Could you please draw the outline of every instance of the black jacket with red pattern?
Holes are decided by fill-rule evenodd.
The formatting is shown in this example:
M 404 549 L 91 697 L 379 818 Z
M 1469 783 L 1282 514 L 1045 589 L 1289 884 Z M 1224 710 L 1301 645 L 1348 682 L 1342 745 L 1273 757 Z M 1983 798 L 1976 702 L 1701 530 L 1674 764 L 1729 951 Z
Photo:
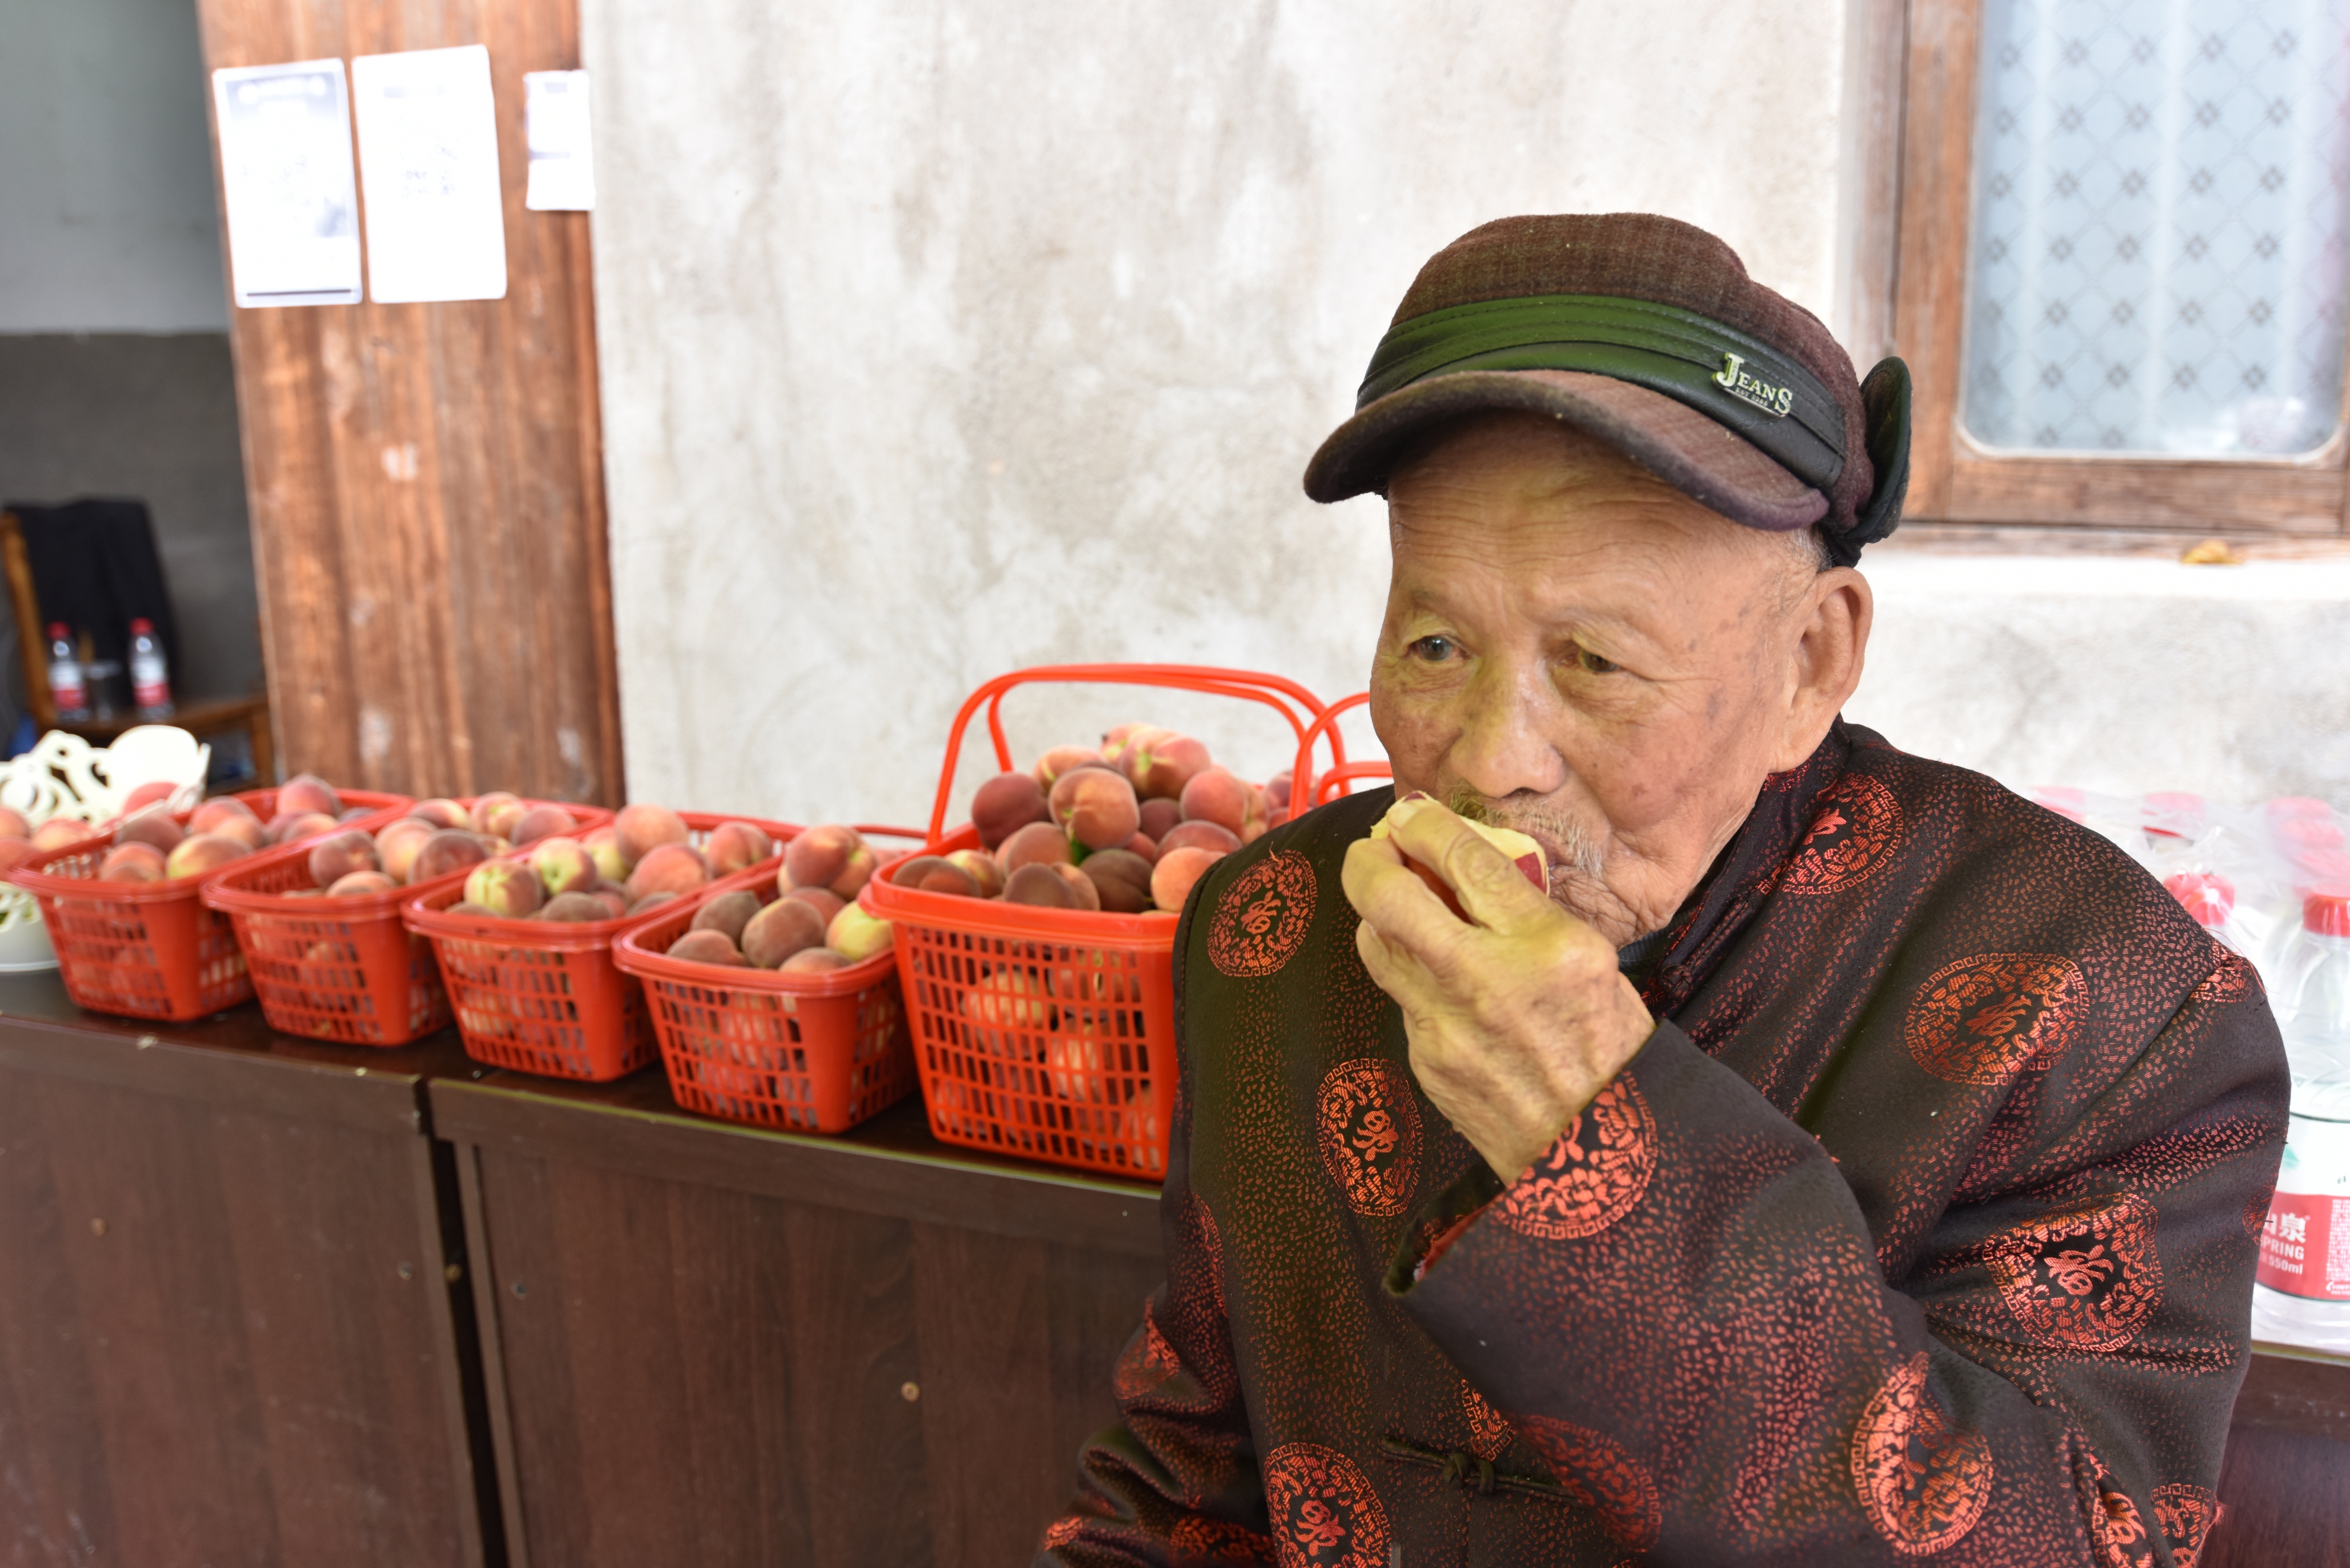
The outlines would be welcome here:
M 1661 1023 L 1644 1049 L 1530 1172 L 1505 1188 L 1414 1085 L 1399 1012 L 1359 964 L 1339 867 L 1390 802 L 1387 790 L 1325 806 L 1219 863 L 1195 897 L 1176 948 L 1183 1077 L 1164 1202 L 1170 1276 L 1117 1368 L 1123 1421 L 1088 1444 L 1074 1508 L 1045 1532 L 1044 1562 L 1076 1564 L 1270 1561 L 1324 1568 L 1521 1563 L 1896 1563 L 1929 1553 L 1962 1564 L 2191 1563 L 2211 1522 L 2223 1442 L 2245 1361 L 2255 1241 L 2282 1144 L 2288 1077 L 2258 980 L 2106 841 L 1965 771 L 1902 755 L 1866 731 L 1840 726 L 1805 766 L 1771 779 L 1744 826 L 1677 919 L 1643 993 Z

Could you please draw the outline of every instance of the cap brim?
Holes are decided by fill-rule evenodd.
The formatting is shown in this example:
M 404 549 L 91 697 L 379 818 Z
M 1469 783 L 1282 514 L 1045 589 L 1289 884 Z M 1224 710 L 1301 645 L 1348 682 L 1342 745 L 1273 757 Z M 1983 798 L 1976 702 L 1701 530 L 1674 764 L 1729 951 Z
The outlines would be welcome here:
M 1731 430 L 1669 397 L 1615 378 L 1579 371 L 1534 369 L 1440 374 L 1400 389 L 1367 405 L 1333 431 L 1312 458 L 1304 479 L 1307 495 L 1325 504 L 1371 492 L 1384 493 L 1394 459 L 1416 438 L 1438 425 L 1482 411 L 1514 410 L 1551 416 L 1604 442 L 1683 493 L 1740 524 L 1773 532 L 1789 532 L 1821 521 L 1830 507 L 1827 497 Z

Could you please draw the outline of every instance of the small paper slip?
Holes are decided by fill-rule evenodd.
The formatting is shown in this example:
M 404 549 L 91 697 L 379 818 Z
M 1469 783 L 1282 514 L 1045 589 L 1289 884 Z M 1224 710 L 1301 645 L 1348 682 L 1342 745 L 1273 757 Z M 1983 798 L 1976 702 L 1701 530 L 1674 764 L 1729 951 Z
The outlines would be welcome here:
M 379 304 L 503 298 L 507 284 L 494 112 L 487 49 L 477 46 L 359 57 L 352 63 L 352 90 L 366 215 L 369 297 Z
M 339 58 L 268 66 L 223 68 L 213 73 L 234 304 L 245 308 L 360 302 L 360 240 L 346 78 Z
M 525 122 L 529 158 L 525 203 L 528 209 L 545 211 L 591 211 L 595 204 L 588 95 L 588 73 L 583 70 L 525 73 Z

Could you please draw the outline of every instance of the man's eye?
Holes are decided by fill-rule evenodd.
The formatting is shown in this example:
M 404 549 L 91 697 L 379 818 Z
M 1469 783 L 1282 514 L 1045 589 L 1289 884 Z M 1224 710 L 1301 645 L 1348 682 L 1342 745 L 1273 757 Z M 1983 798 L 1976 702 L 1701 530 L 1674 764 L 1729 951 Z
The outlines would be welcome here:
M 1418 639 L 1409 645 L 1409 651 L 1424 661 L 1434 663 L 1444 662 L 1452 657 L 1456 650 L 1456 646 L 1451 639 L 1440 636 L 1429 636 Z
M 1588 673 L 1602 675 L 1617 671 L 1621 667 L 1616 663 L 1586 649 L 1578 649 L 1577 653 L 1578 668 Z

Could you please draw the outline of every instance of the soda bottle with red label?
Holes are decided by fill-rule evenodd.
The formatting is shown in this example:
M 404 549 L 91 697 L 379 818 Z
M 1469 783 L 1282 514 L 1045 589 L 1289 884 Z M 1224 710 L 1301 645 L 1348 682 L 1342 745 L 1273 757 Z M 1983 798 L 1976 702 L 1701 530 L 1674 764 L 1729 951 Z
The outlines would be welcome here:
M 130 643 L 129 664 L 135 706 L 140 718 L 153 720 L 170 717 L 174 711 L 165 657 L 151 621 L 140 617 L 130 623 Z
M 50 653 L 47 676 L 59 721 L 68 722 L 83 722 L 90 717 L 88 691 L 79 659 L 76 656 L 70 628 L 61 622 L 49 625 Z

